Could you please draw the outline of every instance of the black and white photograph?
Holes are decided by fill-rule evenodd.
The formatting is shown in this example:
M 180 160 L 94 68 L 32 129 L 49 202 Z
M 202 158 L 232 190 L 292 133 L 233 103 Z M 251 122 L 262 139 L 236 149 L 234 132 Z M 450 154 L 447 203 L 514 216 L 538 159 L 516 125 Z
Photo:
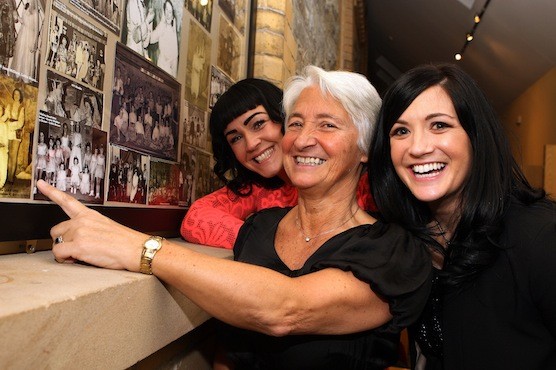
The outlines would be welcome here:
M 184 7 L 184 0 L 128 0 L 126 6 L 125 21 L 123 25 L 121 40 L 129 48 L 153 63 L 173 77 L 177 77 L 179 61 L 179 55 L 182 26 L 182 18 Z
M 213 169 L 215 164 L 215 160 L 213 156 L 211 156 L 210 161 L 210 168 L 211 170 L 209 171 L 210 177 L 210 189 L 209 193 L 217 190 L 221 188 L 225 185 L 220 178 L 216 175 L 212 169 Z
M 196 172 L 195 197 L 198 199 L 208 194 L 212 191 L 211 188 L 212 177 L 211 174 L 212 171 L 210 166 L 211 162 L 211 154 L 199 151 L 197 153 L 197 159 L 196 163 L 197 167 Z
M 183 125 L 185 130 L 184 138 L 186 143 L 205 150 L 210 150 L 207 140 L 208 136 L 208 121 L 206 112 L 194 105 L 186 103 L 186 111 Z
M 31 192 L 32 164 L 32 148 L 37 112 L 37 100 L 38 88 L 25 83 L 19 79 L 14 79 L 5 75 L 0 75 L 0 198 L 30 198 Z
M 242 39 L 229 22 L 222 16 L 220 18 L 219 39 L 217 59 L 217 66 L 234 81 L 238 81 L 241 73 L 240 67 L 242 46 L 241 45 L 241 39 Z
M 185 81 L 185 99 L 197 106 L 206 109 L 208 103 L 209 91 L 210 64 L 211 56 L 211 40 L 208 34 L 192 20 L 190 22 L 187 61 L 186 65 L 187 71 Z
M 2 0 L 0 4 L 1 29 L 0 46 L 0 69 L 2 73 L 7 74 L 15 79 L 19 79 L 28 84 L 37 85 L 39 77 L 39 72 L 41 44 L 43 38 L 41 36 L 45 14 L 44 6 L 42 2 L 38 0 L 20 1 L 22 0 Z
M 103 90 L 104 84 L 106 64 L 105 59 L 105 51 L 107 40 L 107 34 L 78 16 L 58 2 L 54 2 L 50 16 L 47 49 L 45 64 L 62 75 L 68 76 L 95 89 Z
M 180 180 L 180 168 L 179 164 L 162 161 L 151 160 L 148 197 L 148 205 L 171 206 L 179 206 Z
M 209 103 L 209 108 L 212 109 L 214 105 L 223 93 L 229 89 L 233 82 L 228 76 L 215 66 L 211 66 L 210 92 Z
M 213 0 L 207 0 L 203 1 L 195 0 L 186 0 L 186 5 L 188 10 L 193 16 L 210 34 L 211 28 L 213 9 Z
M 143 152 L 158 158 L 176 161 L 178 144 L 180 108 L 180 84 L 170 76 L 151 64 L 123 45 L 118 43 L 116 50 L 116 55 L 110 125 L 110 142 L 117 145 Z
M 47 74 L 46 97 L 42 105 L 41 110 L 53 116 L 60 118 L 65 118 L 89 127 L 93 127 L 100 130 L 102 127 L 103 95 L 52 71 L 48 69 Z
M 41 179 L 60 190 L 69 194 L 83 203 L 102 204 L 104 197 L 104 183 L 106 163 L 105 149 L 107 144 L 107 138 L 106 133 L 85 124 L 66 119 L 60 119 L 41 113 L 39 117 L 39 124 L 38 137 L 33 156 L 35 161 L 33 179 L 35 183 Z M 35 200 L 49 200 L 34 187 L 33 196 Z
M 111 145 L 110 148 L 110 163 L 108 175 L 108 189 L 106 201 L 109 201 L 136 204 L 146 204 L 149 173 L 149 157 L 134 151 Z
M 245 0 L 218 0 L 218 3 L 223 12 L 242 35 L 244 34 L 245 27 L 246 13 L 246 7 Z
M 180 167 L 180 179 L 179 204 L 180 206 L 189 207 L 193 201 L 195 181 L 196 157 L 197 149 L 185 143 L 182 145 Z
M 70 0 L 73 5 L 96 20 L 111 31 L 116 34 L 120 33 L 123 11 L 123 4 L 124 0 Z

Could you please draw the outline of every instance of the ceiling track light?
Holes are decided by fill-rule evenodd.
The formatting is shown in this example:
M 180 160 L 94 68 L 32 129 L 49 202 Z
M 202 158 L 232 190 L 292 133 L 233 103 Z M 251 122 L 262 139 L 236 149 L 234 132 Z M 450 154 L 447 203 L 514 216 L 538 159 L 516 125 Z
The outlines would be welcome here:
M 474 40 L 474 35 L 477 27 L 481 21 L 486 10 L 491 0 L 486 0 L 486 1 L 480 12 L 475 15 L 474 18 L 474 23 L 472 29 L 467 33 L 465 38 L 465 42 L 463 46 L 459 52 L 455 54 L 454 58 L 459 61 L 463 58 L 463 55 L 466 49 L 470 42 Z

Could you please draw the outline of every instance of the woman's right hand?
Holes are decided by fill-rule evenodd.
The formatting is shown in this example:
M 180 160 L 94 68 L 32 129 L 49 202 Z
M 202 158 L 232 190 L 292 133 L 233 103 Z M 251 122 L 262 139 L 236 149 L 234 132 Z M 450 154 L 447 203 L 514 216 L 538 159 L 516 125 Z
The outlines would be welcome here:
M 140 260 L 142 251 L 142 246 L 148 235 L 138 232 L 119 224 L 82 204 L 78 200 L 48 184 L 43 180 L 38 180 L 37 185 L 38 190 L 60 206 L 71 219 L 61 222 L 50 229 L 51 237 L 56 241 L 60 236 L 64 241 L 53 245 L 53 251 L 56 261 L 72 263 L 77 260 L 98 266 L 113 269 L 126 269 L 132 271 L 139 271 Z

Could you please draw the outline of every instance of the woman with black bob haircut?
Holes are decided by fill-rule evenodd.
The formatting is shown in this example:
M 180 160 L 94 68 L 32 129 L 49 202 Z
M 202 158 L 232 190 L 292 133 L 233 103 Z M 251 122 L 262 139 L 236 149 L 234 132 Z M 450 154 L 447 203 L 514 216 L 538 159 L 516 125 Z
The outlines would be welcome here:
M 494 110 L 481 90 L 470 76 L 453 64 L 418 66 L 399 78 L 386 92 L 370 149 L 369 179 L 373 196 L 383 221 L 397 223 L 428 241 L 436 269 L 433 291 L 419 323 L 410 330 L 417 343 L 415 367 L 419 369 L 532 369 L 556 367 L 556 273 L 556 222 L 555 203 L 540 189 L 531 187 L 512 154 L 509 142 Z
M 231 191 L 240 196 L 247 196 L 251 194 L 253 183 L 269 188 L 277 188 L 285 183 L 277 176 L 266 178 L 242 165 L 235 156 L 224 134 L 225 130 L 229 123 L 246 112 L 254 109 L 259 106 L 263 106 L 270 118 L 272 123 L 280 126 L 282 135 L 284 131 L 283 127 L 284 117 L 281 107 L 283 93 L 281 89 L 269 82 L 261 79 L 249 78 L 240 81 L 232 86 L 218 99 L 213 108 L 210 117 L 210 129 L 214 158 L 216 162 L 214 168 L 215 173 Z

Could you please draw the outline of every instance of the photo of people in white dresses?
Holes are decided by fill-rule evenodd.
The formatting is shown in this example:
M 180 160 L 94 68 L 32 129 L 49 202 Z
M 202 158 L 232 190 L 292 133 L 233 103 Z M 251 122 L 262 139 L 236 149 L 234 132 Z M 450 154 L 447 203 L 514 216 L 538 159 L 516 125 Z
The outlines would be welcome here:
M 23 83 L 20 78 L 16 80 L 6 75 L 0 75 L 0 198 L 25 198 L 29 199 L 31 192 L 32 164 L 32 152 L 33 135 L 35 128 L 35 119 L 37 112 L 37 97 L 38 89 L 31 85 Z
M 26 83 L 36 85 L 38 84 L 40 52 L 41 48 L 41 33 L 44 21 L 44 11 L 43 4 L 38 0 L 2 0 L 0 3 L 1 30 L 0 47 L 0 71 Z
M 188 10 L 203 27 L 210 33 L 211 31 L 212 16 L 213 10 L 213 0 L 200 1 L 198 0 L 187 0 L 186 5 Z
M 104 89 L 105 65 L 105 49 L 107 41 L 107 34 L 67 9 L 55 1 L 51 10 L 47 53 L 45 64 L 49 67 L 56 70 L 61 75 L 70 76 L 80 82 L 99 90 Z
M 35 162 L 33 178 L 35 183 L 41 178 L 58 189 L 67 193 L 84 203 L 97 204 L 102 204 L 104 197 L 104 183 L 106 163 L 106 133 L 88 126 L 67 119 L 61 120 L 57 123 L 48 122 L 43 114 L 39 119 L 39 125 L 38 138 L 33 158 Z M 34 200 L 49 200 L 33 187 L 33 196 Z
M 216 102 L 224 92 L 228 90 L 233 83 L 231 79 L 225 74 L 215 66 L 211 66 L 210 94 L 209 103 L 209 107 L 211 110 Z
M 121 44 L 117 44 L 110 126 L 110 139 L 111 143 L 149 154 L 156 157 L 176 161 L 178 144 L 180 108 L 180 83 L 158 69 Z
M 107 201 L 140 204 L 146 204 L 147 194 L 147 183 L 149 176 L 149 157 L 134 151 L 110 145 L 110 166 L 108 174 L 108 186 Z
M 209 135 L 208 130 L 207 114 L 199 108 L 186 102 L 186 112 L 184 121 L 185 143 L 195 146 L 204 150 L 211 150 L 210 145 L 207 139 Z
M 222 16 L 220 18 L 219 39 L 217 61 L 217 66 L 229 76 L 230 76 L 233 81 L 237 81 L 240 75 L 241 55 L 241 38 L 232 25 Z
M 125 16 L 121 38 L 122 42 L 132 50 L 153 63 L 173 77 L 177 78 L 179 59 L 179 47 L 181 38 L 182 20 L 184 5 L 184 0 L 127 0 Z
M 238 30 L 242 35 L 244 34 L 245 26 L 246 13 L 245 0 L 218 0 L 218 3 L 224 14 L 228 17 L 231 22 Z
M 180 168 L 179 164 L 153 160 L 150 161 L 150 172 L 148 198 L 148 205 L 171 206 L 179 206 L 180 180 Z
M 185 93 L 185 99 L 197 106 L 206 109 L 208 103 L 211 51 L 211 40 L 208 34 L 192 20 L 190 20 L 187 61 L 186 64 Z
M 123 0 L 71 0 L 71 3 L 116 34 L 120 33 L 123 9 Z
M 46 97 L 42 105 L 41 110 L 49 115 L 62 119 L 66 118 L 86 126 L 98 129 L 102 129 L 103 94 L 96 92 L 53 72 L 49 69 L 47 72 Z

